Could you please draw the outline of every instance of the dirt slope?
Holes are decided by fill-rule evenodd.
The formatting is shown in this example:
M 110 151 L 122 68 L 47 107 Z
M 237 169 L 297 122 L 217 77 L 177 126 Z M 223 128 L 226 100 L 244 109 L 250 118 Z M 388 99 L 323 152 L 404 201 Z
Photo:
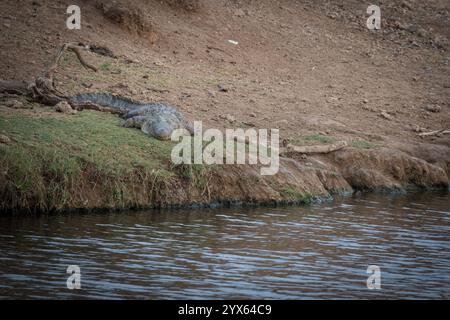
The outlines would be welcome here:
M 121 84 L 131 89 L 122 91 L 144 100 L 163 99 L 178 105 L 193 119 L 200 119 L 215 127 L 230 126 L 220 118 L 227 113 L 236 119 L 235 125 L 246 123 L 260 127 L 280 127 L 284 137 L 294 138 L 312 131 L 339 137 L 349 136 L 385 142 L 393 140 L 417 140 L 412 128 L 438 129 L 449 125 L 449 53 L 447 44 L 440 50 L 433 41 L 449 36 L 448 2 L 442 1 L 429 1 L 426 6 L 417 1 L 386 1 L 386 9 L 381 5 L 383 17 L 390 17 L 381 32 L 369 32 L 365 27 L 365 5 L 355 1 L 341 1 L 339 6 L 330 5 L 325 1 L 281 1 L 279 5 L 268 1 L 201 1 L 197 12 L 190 12 L 162 4 L 158 1 L 132 1 L 134 7 L 140 10 L 152 26 L 154 35 L 145 36 L 134 34 L 103 15 L 95 1 L 82 1 L 82 29 L 72 31 L 65 28 L 65 9 L 70 1 L 32 1 L 2 1 L 1 66 L 3 78 L 14 79 L 28 78 L 39 71 L 60 43 L 71 41 L 100 44 L 108 47 L 118 55 L 138 61 L 136 76 L 132 78 L 119 66 L 99 82 L 92 78 L 92 92 L 116 84 Z M 71 91 L 85 91 L 77 64 L 61 77 L 64 82 L 62 88 Z M 391 27 L 395 22 L 405 29 L 410 25 L 425 30 L 423 36 Z M 427 105 L 441 106 L 441 112 L 433 113 L 426 110 Z M 381 109 L 392 115 L 392 120 L 387 120 L 380 116 Z M 218 83 L 228 88 L 228 92 L 217 92 Z M 139 71 L 153 73 L 148 79 L 143 79 Z M 147 88 L 168 89 L 160 94 Z M 100 65 L 105 59 L 91 58 Z M 237 41 L 238 45 L 229 44 L 229 39 Z

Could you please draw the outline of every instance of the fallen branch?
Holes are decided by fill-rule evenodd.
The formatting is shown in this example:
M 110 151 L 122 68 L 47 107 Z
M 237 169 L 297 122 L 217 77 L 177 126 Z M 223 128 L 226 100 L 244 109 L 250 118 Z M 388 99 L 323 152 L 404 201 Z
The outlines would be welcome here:
M 341 149 L 347 146 L 348 145 L 346 141 L 340 141 L 338 142 L 333 144 L 325 145 L 303 146 L 297 146 L 290 144 L 286 144 L 288 145 L 284 148 L 283 148 L 281 153 L 289 153 L 291 152 L 303 154 L 322 153 L 328 153 L 336 151 Z
M 166 89 L 149 88 L 148 88 L 148 90 L 159 93 L 169 93 L 170 91 Z
M 48 76 L 52 76 L 53 72 L 57 69 L 60 60 L 66 50 L 69 51 L 73 51 L 76 55 L 81 64 L 86 68 L 92 70 L 97 73 L 98 69 L 97 68 L 91 65 L 87 62 L 84 59 L 81 54 L 80 49 L 84 49 L 84 48 L 78 45 L 71 43 L 64 43 L 58 51 L 53 61 L 47 69 L 44 74 L 47 74 Z
M 340 141 L 333 144 L 325 145 L 303 146 L 297 146 L 289 144 L 288 140 L 283 140 L 280 149 L 279 147 L 280 154 L 291 153 L 311 154 L 314 153 L 328 153 L 336 151 L 348 146 L 347 141 Z M 251 143 L 246 136 L 245 139 L 238 137 L 234 137 L 235 141 L 249 145 Z M 262 148 L 268 148 L 268 145 L 263 145 L 256 143 L 257 147 Z
M 422 137 L 429 136 L 435 136 L 443 134 L 450 134 L 450 130 L 449 130 L 441 129 L 443 130 L 439 130 L 428 132 L 419 133 L 418 135 Z

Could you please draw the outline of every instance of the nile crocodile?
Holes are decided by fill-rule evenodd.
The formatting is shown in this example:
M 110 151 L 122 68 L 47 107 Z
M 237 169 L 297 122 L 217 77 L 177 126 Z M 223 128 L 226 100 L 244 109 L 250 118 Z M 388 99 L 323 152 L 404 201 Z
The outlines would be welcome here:
M 162 103 L 143 103 L 134 101 L 126 98 L 113 95 L 109 93 L 86 93 L 76 95 L 69 98 L 69 103 L 73 105 L 81 105 L 87 103 L 92 103 L 104 107 L 112 108 L 121 111 L 121 116 L 125 121 L 122 126 L 134 128 L 140 128 L 143 132 L 161 140 L 165 140 L 170 139 L 172 132 L 176 129 L 185 129 L 191 134 L 193 134 L 193 127 L 191 123 L 185 119 L 181 113 L 175 108 Z

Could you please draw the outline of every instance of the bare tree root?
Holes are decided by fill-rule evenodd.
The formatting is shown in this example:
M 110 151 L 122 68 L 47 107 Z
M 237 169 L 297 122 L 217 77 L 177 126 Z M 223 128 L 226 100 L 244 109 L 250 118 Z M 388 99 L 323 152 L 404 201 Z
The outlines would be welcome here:
M 21 95 L 30 97 L 37 102 L 48 105 L 55 105 L 62 101 L 67 101 L 69 98 L 57 90 L 54 86 L 53 76 L 65 51 L 73 51 L 82 65 L 86 68 L 90 69 L 96 72 L 97 68 L 85 61 L 81 54 L 82 47 L 72 43 L 65 43 L 58 51 L 55 57 L 46 70 L 45 70 L 31 82 L 11 81 L 0 80 L 0 93 Z

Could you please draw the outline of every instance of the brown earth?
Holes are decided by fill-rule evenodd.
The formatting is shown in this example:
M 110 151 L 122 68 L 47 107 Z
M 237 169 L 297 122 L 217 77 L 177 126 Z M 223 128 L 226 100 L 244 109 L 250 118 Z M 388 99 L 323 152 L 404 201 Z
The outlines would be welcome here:
M 0 62 L 1 78 L 11 80 L 29 80 L 41 71 L 60 45 L 66 42 L 79 42 L 109 48 L 117 58 L 85 52 L 86 59 L 102 70 L 97 76 L 82 68 L 72 58 L 60 68 L 56 78 L 57 89 L 69 94 L 84 92 L 108 91 L 145 101 L 165 101 L 177 106 L 190 120 L 203 120 L 204 126 L 222 129 L 233 127 L 280 128 L 280 137 L 294 143 L 314 144 L 323 142 L 303 138 L 312 135 L 350 142 L 351 147 L 327 155 L 293 156 L 283 159 L 280 173 L 274 177 L 258 177 L 258 169 L 250 166 L 230 166 L 213 174 L 209 188 L 173 188 L 168 203 L 183 203 L 228 201 L 265 202 L 297 199 L 299 194 L 325 195 L 357 189 L 382 190 L 415 187 L 448 187 L 450 172 L 450 135 L 420 137 L 417 133 L 450 128 L 450 5 L 448 1 L 378 1 L 382 15 L 382 30 L 370 31 L 365 27 L 367 3 L 354 0 L 340 1 L 241 1 L 237 0 L 161 1 L 152 0 L 122 1 L 78 1 L 82 12 L 82 30 L 69 30 L 65 27 L 66 9 L 73 1 L 2 1 L 0 5 Z

